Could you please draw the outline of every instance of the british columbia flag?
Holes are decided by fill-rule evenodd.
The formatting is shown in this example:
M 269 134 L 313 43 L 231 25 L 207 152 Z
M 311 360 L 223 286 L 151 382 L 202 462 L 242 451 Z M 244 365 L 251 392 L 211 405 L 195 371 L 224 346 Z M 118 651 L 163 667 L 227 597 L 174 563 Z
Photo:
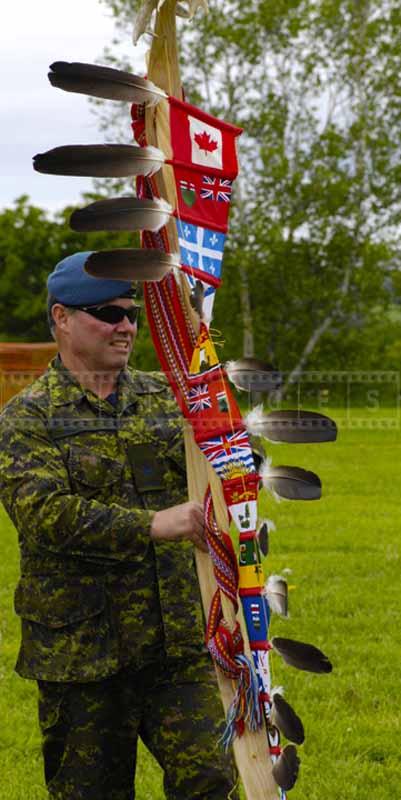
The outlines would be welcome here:
M 233 433 L 214 437 L 199 443 L 200 448 L 219 476 L 226 479 L 229 475 L 229 465 L 237 468 L 244 474 L 254 471 L 254 462 L 247 432 L 242 430 Z
M 208 384 L 201 384 L 191 388 L 188 395 L 188 399 L 189 409 L 190 413 L 196 413 L 212 407 L 212 402 L 209 393 Z
M 228 179 L 222 179 L 210 176 L 202 176 L 202 185 L 200 191 L 201 198 L 221 202 L 225 202 L 229 203 L 231 199 L 231 194 L 233 181 Z

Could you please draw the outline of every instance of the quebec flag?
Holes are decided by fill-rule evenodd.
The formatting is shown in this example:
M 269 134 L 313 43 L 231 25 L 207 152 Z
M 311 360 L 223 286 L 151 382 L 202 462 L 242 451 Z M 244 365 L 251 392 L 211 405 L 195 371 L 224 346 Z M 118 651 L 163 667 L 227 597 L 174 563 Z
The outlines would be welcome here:
M 224 246 L 226 235 L 223 233 L 205 228 L 177 219 L 177 226 L 180 251 L 181 263 L 191 270 L 194 270 L 194 274 L 207 282 L 209 275 L 212 285 L 217 286 L 220 282 Z M 203 272 L 202 277 L 198 274 Z

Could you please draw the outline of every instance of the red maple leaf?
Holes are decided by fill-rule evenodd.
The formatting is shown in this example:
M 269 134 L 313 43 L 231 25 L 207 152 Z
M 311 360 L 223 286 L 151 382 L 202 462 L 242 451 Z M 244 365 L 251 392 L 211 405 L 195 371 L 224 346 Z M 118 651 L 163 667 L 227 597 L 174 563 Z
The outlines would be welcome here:
M 194 137 L 195 141 L 200 149 L 206 153 L 215 151 L 218 147 L 217 141 L 213 140 L 207 132 L 203 131 L 201 134 L 195 133 Z

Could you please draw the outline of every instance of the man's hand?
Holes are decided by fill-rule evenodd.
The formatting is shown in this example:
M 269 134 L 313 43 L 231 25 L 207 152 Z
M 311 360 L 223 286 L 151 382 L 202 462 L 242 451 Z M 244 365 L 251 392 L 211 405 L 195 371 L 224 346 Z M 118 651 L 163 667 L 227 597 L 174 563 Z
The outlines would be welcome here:
M 193 542 L 193 544 L 204 552 L 208 552 L 205 536 L 204 517 L 203 507 L 199 503 L 193 502 L 187 502 L 161 511 L 157 511 L 153 518 L 150 534 L 152 539 L 157 540 L 164 540 L 175 541 L 187 539 Z

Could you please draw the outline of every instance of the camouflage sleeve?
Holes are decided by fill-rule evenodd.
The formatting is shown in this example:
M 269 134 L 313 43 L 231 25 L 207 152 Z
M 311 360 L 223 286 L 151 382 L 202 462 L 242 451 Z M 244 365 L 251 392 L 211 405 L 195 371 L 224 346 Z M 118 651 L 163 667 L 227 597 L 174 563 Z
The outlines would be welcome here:
M 0 496 L 9 515 L 18 531 L 25 550 L 32 554 L 45 551 L 58 554 L 109 559 L 117 561 L 142 559 L 149 541 L 149 532 L 154 511 L 141 509 L 128 509 L 115 503 L 109 505 L 71 493 L 68 471 L 58 449 L 49 438 L 43 418 L 20 406 L 16 414 L 12 407 L 8 407 L 0 418 Z

